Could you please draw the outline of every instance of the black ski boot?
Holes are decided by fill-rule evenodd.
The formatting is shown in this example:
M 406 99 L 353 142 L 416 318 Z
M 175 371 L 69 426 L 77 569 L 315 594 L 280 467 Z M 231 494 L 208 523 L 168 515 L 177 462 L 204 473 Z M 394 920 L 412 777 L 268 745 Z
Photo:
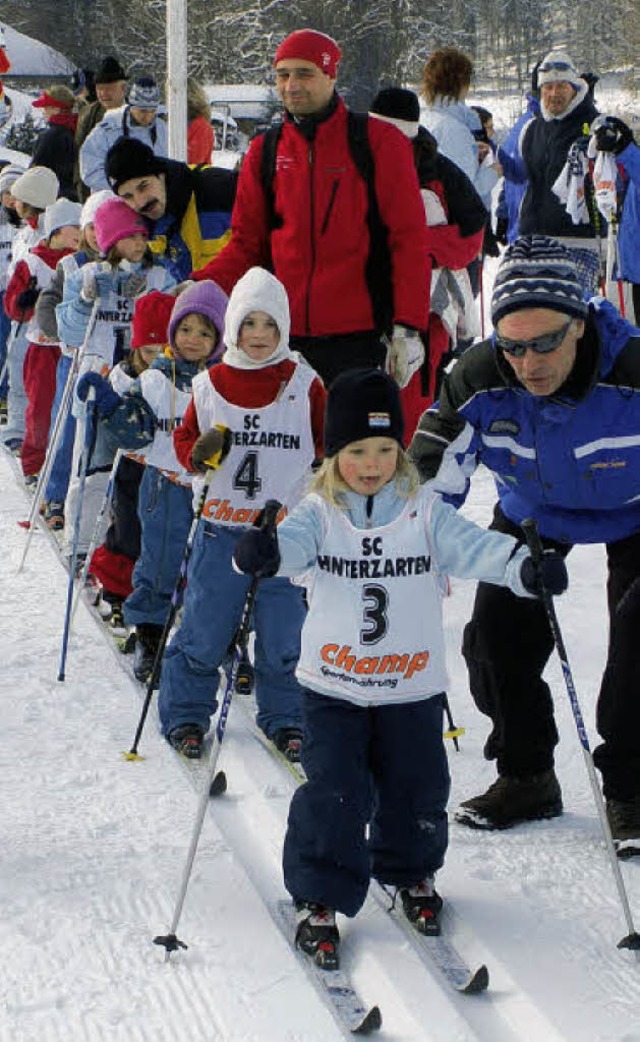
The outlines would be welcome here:
M 428 877 L 417 885 L 407 888 L 401 888 L 399 892 L 402 902 L 404 912 L 408 920 L 419 932 L 429 936 L 438 936 L 442 932 L 438 917 L 443 905 L 442 899 L 435 889 L 433 879 Z
M 295 727 L 284 727 L 277 730 L 272 737 L 272 741 L 275 746 L 284 756 L 290 763 L 299 763 L 300 761 L 303 734 L 302 729 Z
M 461 803 L 454 816 L 456 822 L 476 829 L 493 830 L 506 829 L 525 821 L 548 819 L 560 815 L 563 809 L 561 791 L 554 770 L 551 769 L 541 774 L 525 778 L 499 777 L 485 793 Z
M 300 901 L 296 901 L 296 908 L 297 926 L 295 938 L 295 945 L 312 958 L 319 967 L 326 970 L 335 970 L 339 968 L 339 948 L 340 938 L 335 919 L 335 911 L 317 903 Z
M 254 670 L 245 648 L 239 660 L 236 673 L 234 690 L 237 695 L 249 695 L 253 689 L 254 683 Z
M 161 626 L 149 623 L 137 625 L 136 630 L 136 645 L 134 653 L 133 671 L 137 680 L 142 683 L 147 683 L 150 677 L 163 630 Z
M 202 754 L 204 734 L 202 730 L 198 725 L 190 724 L 185 724 L 173 729 L 167 736 L 169 742 L 180 754 L 189 759 L 200 759 Z
M 622 859 L 626 859 L 636 856 L 640 857 L 640 794 L 627 800 L 606 799 L 606 811 L 617 856 Z

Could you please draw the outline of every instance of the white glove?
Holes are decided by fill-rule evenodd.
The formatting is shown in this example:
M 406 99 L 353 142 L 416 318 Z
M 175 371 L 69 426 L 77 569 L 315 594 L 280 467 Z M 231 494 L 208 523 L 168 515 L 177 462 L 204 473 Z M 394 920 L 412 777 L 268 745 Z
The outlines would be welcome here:
M 112 289 L 112 279 L 110 271 L 106 271 L 99 269 L 92 269 L 89 265 L 83 274 L 83 282 L 80 296 L 86 303 L 91 303 L 98 298 L 106 298 Z
M 188 279 L 175 285 L 164 291 L 167 295 L 174 296 L 179 296 L 183 291 L 192 286 L 196 284 L 196 280 L 190 280 Z
M 387 341 L 388 346 L 386 366 L 387 372 L 393 377 L 400 388 L 406 387 L 414 374 L 421 366 L 425 357 L 424 346 L 418 333 L 396 324 L 393 329 L 392 338 Z

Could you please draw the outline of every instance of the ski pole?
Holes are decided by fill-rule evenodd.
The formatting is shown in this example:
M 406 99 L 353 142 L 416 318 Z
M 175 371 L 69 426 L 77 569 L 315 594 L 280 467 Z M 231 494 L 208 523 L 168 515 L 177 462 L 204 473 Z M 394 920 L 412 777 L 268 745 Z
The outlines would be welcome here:
M 22 524 L 27 530 L 27 535 L 21 559 L 16 572 L 20 573 L 26 561 L 31 541 L 33 531 L 56 455 L 58 447 L 71 405 L 74 386 L 77 373 L 76 359 L 74 357 L 73 363 L 69 370 L 48 447 L 44 463 L 40 472 L 28 520 Z
M 552 597 L 544 583 L 540 580 L 541 596 L 561 665 L 565 683 L 596 807 L 622 909 L 629 933 L 619 941 L 617 947 L 640 951 L 640 936 L 635 929 L 627 893 L 615 850 L 602 794 L 596 773 L 587 733 Z M 538 564 L 542 559 L 544 552 L 535 520 L 530 518 L 522 522 L 522 528 L 534 562 Z
M 27 539 L 17 571 L 21 571 L 24 565 L 30 544 L 32 531 L 42 497 L 46 487 L 64 425 L 63 417 L 65 418 L 71 406 L 76 377 L 96 323 L 99 299 L 95 299 L 89 319 L 83 342 L 74 355 L 66 383 L 46 455 L 45 462 L 39 477 L 29 518 L 25 526 L 27 530 Z
M 104 496 L 94 524 L 92 535 L 76 589 L 72 608 L 71 619 L 72 625 L 81 592 L 84 588 L 92 559 L 103 524 L 104 518 L 113 498 L 116 477 L 122 454 L 122 450 L 118 449 L 115 455 Z
M 73 539 L 68 582 L 64 625 L 59 670 L 57 679 L 61 682 L 65 680 L 65 669 L 70 629 L 73 595 L 76 573 L 82 509 L 93 430 L 92 417 L 95 392 L 91 387 L 86 404 L 87 408 L 82 450 L 79 469 L 79 480 L 76 510 L 74 521 Z
M 447 694 L 444 692 L 444 708 L 447 719 L 448 728 L 443 737 L 448 738 L 453 740 L 454 745 L 456 752 L 460 751 L 458 738 L 465 734 L 465 728 L 457 728 L 453 719 Z
M 169 960 L 171 953 L 181 948 L 185 949 L 187 945 L 177 938 L 176 931 L 179 922 L 201 832 L 205 813 L 210 796 L 222 794 L 226 788 L 226 780 L 224 772 L 215 773 L 224 735 L 234 688 L 238 664 L 240 659 L 240 650 L 247 642 L 252 612 L 259 581 L 258 577 L 253 577 L 246 598 L 239 627 L 235 639 L 236 649 L 233 663 L 219 710 L 213 745 L 211 750 L 207 774 L 200 798 L 173 918 L 167 935 L 157 935 L 153 942 L 165 948 L 165 961 Z M 263 511 L 262 527 L 265 531 L 274 530 L 281 505 L 277 500 L 268 500 Z
M 480 306 L 481 330 L 482 341 L 485 339 L 485 298 L 483 272 L 484 259 L 484 255 L 481 251 L 479 258 L 479 267 L 478 271 Z
M 138 745 L 141 738 L 153 693 L 158 685 L 164 651 L 176 617 L 182 603 L 183 595 L 187 580 L 187 570 L 199 524 L 208 495 L 209 487 L 215 472 L 222 462 L 226 453 L 223 449 L 219 459 L 211 462 L 205 474 L 204 482 L 187 538 L 178 576 L 171 599 L 169 613 L 163 629 L 155 655 L 152 669 L 147 685 L 145 697 L 131 749 L 123 754 L 126 760 L 138 760 L 142 759 L 138 753 Z M 227 428 L 219 427 L 226 439 L 227 449 L 230 442 L 230 433 Z

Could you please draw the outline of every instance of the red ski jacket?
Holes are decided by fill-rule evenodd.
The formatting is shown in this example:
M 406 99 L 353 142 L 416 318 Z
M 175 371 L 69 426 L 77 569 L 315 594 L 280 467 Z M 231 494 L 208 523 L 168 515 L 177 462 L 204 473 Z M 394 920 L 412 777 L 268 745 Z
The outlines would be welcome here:
M 192 277 L 214 279 L 228 294 L 240 277 L 253 265 L 271 267 L 288 292 L 292 335 L 317 337 L 368 331 L 375 327 L 367 265 L 371 244 L 367 219 L 368 199 L 366 182 L 357 170 L 349 148 L 346 107 L 339 98 L 329 116 L 316 122 L 311 141 L 290 117 L 285 120 L 278 142 L 273 189 L 276 219 L 273 225 L 262 181 L 262 137 L 254 138 L 242 166 L 232 218 L 232 238 L 218 256 Z M 369 119 L 368 134 L 375 172 L 375 188 L 380 216 L 387 229 L 391 260 L 394 321 L 422 331 L 427 326 L 430 272 L 423 207 L 410 144 L 397 129 L 379 120 Z

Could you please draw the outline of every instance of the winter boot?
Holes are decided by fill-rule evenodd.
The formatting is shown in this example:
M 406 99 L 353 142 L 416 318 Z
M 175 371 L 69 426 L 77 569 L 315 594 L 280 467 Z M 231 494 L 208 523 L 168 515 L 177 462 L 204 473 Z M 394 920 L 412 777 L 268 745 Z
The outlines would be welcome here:
M 296 910 L 297 926 L 295 938 L 295 945 L 312 958 L 319 967 L 326 970 L 335 970 L 339 968 L 339 948 L 340 938 L 335 919 L 335 911 L 317 903 L 300 901 L 296 901 Z
M 243 695 L 249 695 L 253 689 L 254 683 L 254 672 L 252 664 L 249 659 L 246 649 L 245 648 L 239 660 L 236 673 L 234 690 L 236 694 Z
M 401 888 L 399 892 L 402 902 L 404 913 L 411 924 L 421 933 L 431 936 L 436 936 L 442 933 L 438 917 L 443 905 L 442 899 L 435 889 L 433 877 L 428 877 L 417 885 L 407 888 Z
M 199 726 L 192 724 L 185 724 L 173 729 L 167 736 L 169 742 L 180 754 L 189 759 L 200 759 L 202 755 L 203 741 L 204 735 L 202 730 Z
M 53 531 L 58 531 L 63 530 L 65 521 L 64 510 L 64 502 L 52 500 L 47 502 L 44 512 L 44 519 L 48 528 Z
M 606 799 L 606 812 L 616 852 L 619 858 L 626 859 L 636 856 L 640 856 L 640 794 L 627 800 Z
M 284 756 L 289 762 L 296 763 L 300 762 L 301 749 L 303 737 L 302 729 L 295 727 L 284 727 L 277 730 L 272 737 L 272 741 L 275 746 Z
M 157 651 L 164 628 L 156 624 L 142 623 L 136 627 L 136 647 L 134 653 L 133 671 L 137 680 L 144 684 L 149 680 L 153 667 Z
M 125 639 L 128 635 L 128 630 L 125 624 L 123 612 L 123 599 L 113 594 L 107 594 L 105 598 L 105 594 L 103 590 L 102 597 L 109 600 L 111 607 L 111 612 L 107 620 L 107 626 L 113 637 L 117 639 Z
M 524 778 L 500 777 L 482 794 L 461 803 L 454 816 L 454 820 L 471 828 L 489 830 L 506 829 L 525 821 L 546 819 L 560 815 L 563 809 L 561 791 L 554 770 L 550 769 L 541 774 Z

